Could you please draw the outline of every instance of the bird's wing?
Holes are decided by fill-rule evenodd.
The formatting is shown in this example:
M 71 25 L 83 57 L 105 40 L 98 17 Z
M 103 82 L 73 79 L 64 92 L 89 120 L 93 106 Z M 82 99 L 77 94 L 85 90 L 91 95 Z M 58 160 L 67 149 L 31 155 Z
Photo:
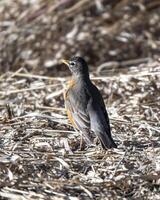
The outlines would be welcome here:
M 97 111 L 98 109 L 100 113 L 101 111 L 101 115 L 99 116 L 103 116 L 104 119 L 102 120 L 105 121 L 105 129 L 106 127 L 108 131 L 107 131 L 109 136 L 111 136 L 110 123 L 108 115 L 104 101 L 102 96 L 100 92 L 95 85 L 92 84 L 92 92 L 94 93 L 90 94 L 95 97 L 91 99 L 94 99 L 94 103 L 96 103 L 97 108 L 98 106 Z
M 83 135 L 85 140 L 88 144 L 92 144 L 92 140 L 89 134 L 90 134 L 90 123 L 89 116 L 85 111 L 80 103 L 73 101 L 71 104 L 71 94 L 69 99 L 68 97 L 67 100 L 66 99 L 65 104 L 67 112 L 68 117 L 73 126 L 77 129 L 80 130 Z
M 103 99 L 100 93 L 97 88 L 93 85 L 92 90 L 93 93 L 89 95 L 93 96 L 91 97 L 89 101 L 87 107 L 87 111 L 89 115 L 90 121 L 90 127 L 93 132 L 97 135 L 101 142 L 103 147 L 106 149 L 107 148 L 116 147 L 116 145 L 113 140 L 111 135 L 109 119 L 108 116 Z
M 77 128 L 81 130 L 90 128 L 89 127 L 89 118 L 87 114 L 82 110 L 81 110 L 79 105 L 78 104 L 77 102 L 75 105 L 68 100 L 66 102 L 67 115 L 68 113 L 72 119 L 72 120 L 69 121 L 74 121 L 74 125 L 76 125 L 76 129 Z
M 110 130 L 110 126 L 108 122 L 107 123 L 106 118 L 104 112 L 104 111 L 97 102 L 94 102 L 94 100 L 91 100 L 88 104 L 87 110 L 88 110 L 90 121 L 91 126 L 91 130 L 97 135 L 99 139 L 102 144 L 103 148 L 107 149 L 108 148 L 112 148 L 112 147 L 116 148 L 116 145 L 113 140 L 111 134 Z
M 87 101 L 84 100 L 84 96 L 82 99 L 77 93 L 74 92 L 73 87 L 72 90 L 68 90 L 65 96 L 65 105 L 67 112 L 69 118 L 73 126 L 83 132 L 89 131 L 90 127 L 90 122 L 88 113 L 86 111 L 87 105 Z

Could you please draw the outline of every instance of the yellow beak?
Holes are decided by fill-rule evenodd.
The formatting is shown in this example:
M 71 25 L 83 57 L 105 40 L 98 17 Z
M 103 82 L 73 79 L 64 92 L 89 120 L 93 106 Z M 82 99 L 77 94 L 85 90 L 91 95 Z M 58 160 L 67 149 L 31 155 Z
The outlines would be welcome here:
M 69 60 L 64 60 L 63 58 L 62 63 L 63 63 L 67 65 L 68 67 L 69 65 Z

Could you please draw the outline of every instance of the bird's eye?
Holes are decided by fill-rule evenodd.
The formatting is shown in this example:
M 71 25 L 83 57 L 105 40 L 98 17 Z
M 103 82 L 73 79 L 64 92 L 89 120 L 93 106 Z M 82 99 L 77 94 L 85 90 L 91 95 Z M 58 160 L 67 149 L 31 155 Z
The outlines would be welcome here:
M 75 66 L 75 62 L 70 62 L 71 67 L 72 66 Z

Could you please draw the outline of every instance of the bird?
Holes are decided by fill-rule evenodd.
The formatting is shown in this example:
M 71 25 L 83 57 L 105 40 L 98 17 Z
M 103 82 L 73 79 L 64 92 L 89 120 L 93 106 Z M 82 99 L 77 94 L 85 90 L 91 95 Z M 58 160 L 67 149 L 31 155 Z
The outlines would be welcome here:
M 88 65 L 84 58 L 78 56 L 74 56 L 69 60 L 62 60 L 62 63 L 68 66 L 71 73 L 72 77 L 68 84 L 68 86 L 64 94 L 64 99 L 66 111 L 69 119 L 73 127 L 82 133 L 82 136 L 87 144 L 91 145 L 93 143 L 90 138 L 92 134 L 98 138 L 101 144 L 102 148 L 106 150 L 112 148 L 118 148 L 112 137 L 109 119 L 105 104 L 101 94 L 97 87 L 93 84 L 90 78 Z

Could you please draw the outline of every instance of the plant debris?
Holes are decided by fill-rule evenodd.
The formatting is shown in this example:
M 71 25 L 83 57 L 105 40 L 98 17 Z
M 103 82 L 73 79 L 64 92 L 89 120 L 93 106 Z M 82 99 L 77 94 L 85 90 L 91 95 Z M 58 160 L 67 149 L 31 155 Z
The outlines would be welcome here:
M 140 199 L 159 200 L 160 186 L 160 61 L 159 56 L 160 42 L 160 0 L 137 0 L 133 1 L 83 0 L 76 1 L 70 0 L 22 0 L 0 0 L 0 113 L 0 198 L 18 200 L 45 199 L 68 199 L 72 200 L 87 199 Z M 110 118 L 112 134 L 118 148 L 105 151 L 99 145 L 89 148 L 84 145 L 83 150 L 80 150 L 80 135 L 76 132 L 68 121 L 64 107 L 63 95 L 69 76 L 69 72 L 59 61 L 63 58 L 69 58 L 74 55 L 82 55 L 90 65 L 91 78 L 100 90 L 103 96 Z
M 0 188 L 1 186 L 0 196 L 12 199 L 45 199 L 50 199 L 54 198 L 63 199 L 67 198 L 84 199 L 102 199 L 106 197 L 114 199 L 131 197 L 136 198 L 158 199 L 159 195 L 160 171 L 160 143 L 160 122 L 159 124 L 160 115 L 159 111 L 160 105 L 160 63 L 156 61 L 154 62 L 130 68 L 127 73 L 121 73 L 116 76 L 92 76 L 93 81 L 98 85 L 102 93 L 109 112 L 113 136 L 118 145 L 118 149 L 103 151 L 100 145 L 95 147 L 85 148 L 82 152 L 80 149 L 80 135 L 72 128 L 67 120 L 63 103 L 63 95 L 62 95 L 67 78 L 39 76 L 35 76 L 28 73 L 23 68 L 17 72 L 9 72 L 0 77 L 0 92 L 1 96 L 0 103 L 0 143 L 1 147 L 0 158 Z

